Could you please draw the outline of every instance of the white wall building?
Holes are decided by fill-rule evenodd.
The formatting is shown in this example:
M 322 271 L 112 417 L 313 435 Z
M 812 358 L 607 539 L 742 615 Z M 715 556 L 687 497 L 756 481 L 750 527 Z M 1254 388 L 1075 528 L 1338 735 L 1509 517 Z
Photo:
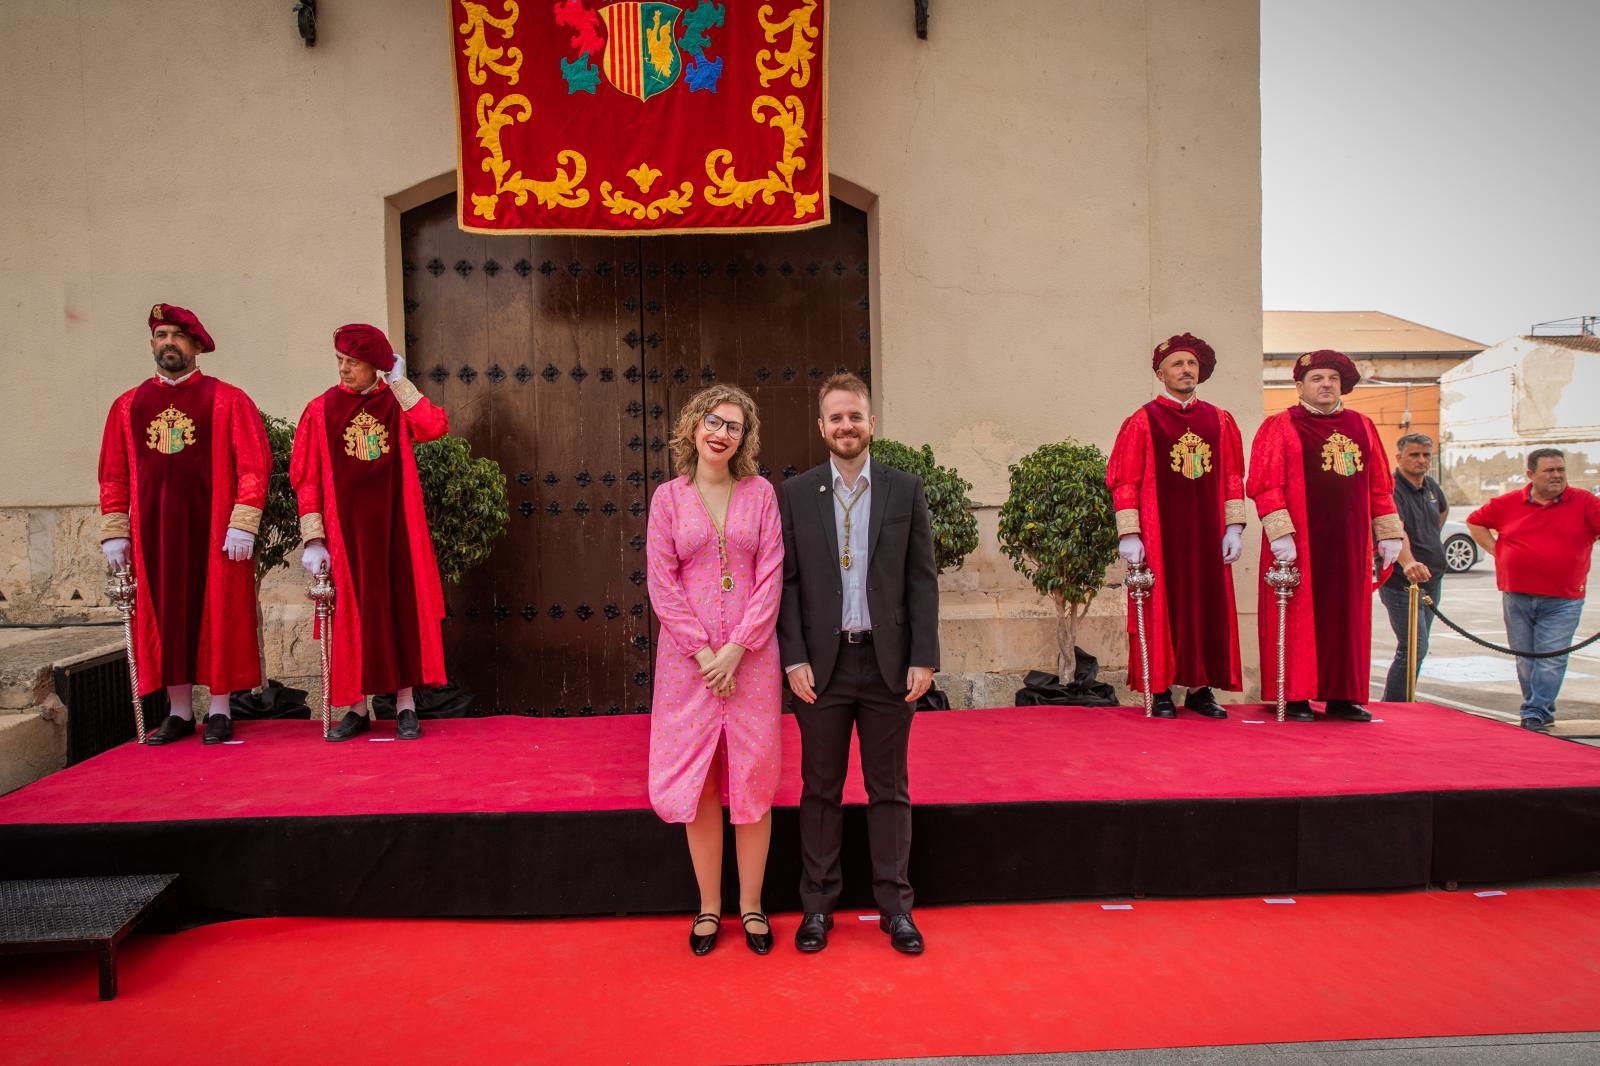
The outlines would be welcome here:
M 1525 336 L 1506 339 L 1441 375 L 1441 465 L 1443 486 L 1453 504 L 1475 504 L 1526 483 L 1526 454 L 1536 447 L 1557 447 L 1566 453 L 1569 482 L 1576 487 L 1593 490 L 1600 481 L 1600 336 Z

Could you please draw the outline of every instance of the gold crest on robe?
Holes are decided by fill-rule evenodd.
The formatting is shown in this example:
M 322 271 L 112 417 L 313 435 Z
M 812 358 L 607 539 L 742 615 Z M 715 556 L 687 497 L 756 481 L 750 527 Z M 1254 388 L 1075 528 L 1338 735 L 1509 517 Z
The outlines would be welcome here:
M 147 446 L 161 454 L 173 455 L 196 443 L 195 423 L 183 412 L 170 405 L 147 426 Z
M 1324 444 L 1322 450 L 1322 470 L 1331 471 L 1341 476 L 1349 477 L 1364 469 L 1364 462 L 1362 452 L 1358 444 L 1343 434 L 1336 432 Z
M 386 427 L 369 413 L 362 412 L 349 422 L 343 434 L 346 454 L 362 461 L 374 461 L 390 451 L 389 436 Z
M 1212 447 L 1192 430 L 1186 430 L 1170 450 L 1171 470 L 1190 480 L 1197 480 L 1213 469 Z

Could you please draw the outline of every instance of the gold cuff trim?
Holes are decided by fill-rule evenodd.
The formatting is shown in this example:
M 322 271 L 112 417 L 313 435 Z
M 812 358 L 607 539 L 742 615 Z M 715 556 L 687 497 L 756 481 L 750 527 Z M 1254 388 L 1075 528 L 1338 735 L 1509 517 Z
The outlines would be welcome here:
M 312 512 L 300 516 L 300 531 L 303 542 L 326 538 L 322 515 L 318 512 Z
M 1130 509 L 1120 509 L 1115 512 L 1116 529 L 1119 537 L 1132 534 L 1137 534 L 1141 532 L 1138 509 L 1128 508 Z
M 403 410 L 408 411 L 421 400 L 422 395 L 415 385 L 406 378 L 402 377 L 389 385 Z
M 1245 525 L 1247 512 L 1243 499 L 1230 499 L 1225 501 L 1224 508 L 1224 525 Z
M 1294 533 L 1295 529 L 1287 508 L 1281 508 L 1261 517 L 1261 522 L 1264 534 L 1269 541 Z
M 124 512 L 102 513 L 101 520 L 101 541 L 116 539 L 131 539 L 131 525 L 129 513 Z
M 242 504 L 236 504 L 232 510 L 229 521 L 229 527 L 247 532 L 253 535 L 258 535 L 262 514 L 262 509 Z
M 1373 521 L 1373 530 L 1376 540 L 1402 539 L 1404 535 L 1403 523 L 1398 514 L 1387 514 L 1376 517 Z

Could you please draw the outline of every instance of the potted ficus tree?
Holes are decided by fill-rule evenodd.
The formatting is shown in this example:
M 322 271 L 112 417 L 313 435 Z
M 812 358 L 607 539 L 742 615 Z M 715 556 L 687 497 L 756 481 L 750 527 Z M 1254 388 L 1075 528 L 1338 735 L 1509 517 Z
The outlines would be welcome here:
M 1009 493 L 999 512 L 998 538 L 1002 550 L 1021 574 L 1056 607 L 1056 677 L 1068 688 L 1079 683 L 1075 629 L 1103 584 L 1106 571 L 1116 557 L 1117 538 L 1113 503 L 1106 485 L 1106 457 L 1097 447 L 1069 439 L 1040 446 L 1010 467 Z M 1078 702 L 1108 702 L 1103 697 Z
M 291 688 L 268 676 L 266 668 L 260 592 L 265 579 L 273 571 L 287 566 L 301 543 L 296 498 L 288 475 L 295 429 L 294 422 L 259 411 L 265 427 L 272 459 L 266 499 L 259 525 L 253 558 L 258 618 L 257 639 L 264 683 L 260 692 L 235 692 L 230 701 L 232 713 L 237 718 L 307 717 L 306 690 Z
M 433 547 L 442 581 L 458 584 L 467 571 L 489 558 L 496 540 L 505 534 L 510 521 L 505 475 L 493 459 L 473 456 L 467 440 L 449 434 L 432 442 L 416 445 L 414 451 Z M 425 717 L 452 717 L 464 714 L 472 708 L 472 694 L 454 684 L 415 690 L 419 714 Z M 395 714 L 392 694 L 373 698 L 373 711 L 382 718 Z
M 871 444 L 871 458 L 875 462 L 919 476 L 922 480 L 930 514 L 936 562 L 939 572 L 961 568 L 967 556 L 976 549 L 978 542 L 977 522 L 972 510 L 974 503 L 965 495 L 974 487 L 955 470 L 939 465 L 930 446 L 925 444 L 919 450 L 890 439 L 876 438 Z
M 939 572 L 960 568 L 969 554 L 976 549 L 978 541 L 977 520 L 972 510 L 973 502 L 966 496 L 973 486 L 953 470 L 937 463 L 931 446 L 924 444 L 919 450 L 890 439 L 878 438 L 871 445 L 872 461 L 921 477 L 928 506 L 936 565 Z M 948 698 L 936 688 L 930 688 L 918 702 L 918 710 L 949 709 Z

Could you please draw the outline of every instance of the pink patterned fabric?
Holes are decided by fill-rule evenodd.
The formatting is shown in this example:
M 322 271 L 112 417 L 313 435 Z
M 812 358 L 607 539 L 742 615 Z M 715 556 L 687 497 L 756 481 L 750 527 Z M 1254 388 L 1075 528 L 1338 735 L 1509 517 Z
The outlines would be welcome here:
M 647 571 L 649 596 L 661 626 L 651 721 L 648 791 L 653 809 L 667 822 L 682 823 L 692 820 L 713 758 L 724 745 L 726 760 L 726 798 L 733 824 L 758 822 L 772 806 L 781 768 L 782 673 L 774 634 L 782 587 L 783 543 L 776 494 L 767 480 L 757 477 L 735 482 L 726 519 L 728 566 L 735 588 L 723 592 L 715 527 L 689 478 L 678 478 L 661 485 L 654 494 L 648 517 Z M 748 649 L 736 673 L 736 694 L 724 700 L 706 689 L 694 657 L 701 648 L 715 649 L 734 642 Z

